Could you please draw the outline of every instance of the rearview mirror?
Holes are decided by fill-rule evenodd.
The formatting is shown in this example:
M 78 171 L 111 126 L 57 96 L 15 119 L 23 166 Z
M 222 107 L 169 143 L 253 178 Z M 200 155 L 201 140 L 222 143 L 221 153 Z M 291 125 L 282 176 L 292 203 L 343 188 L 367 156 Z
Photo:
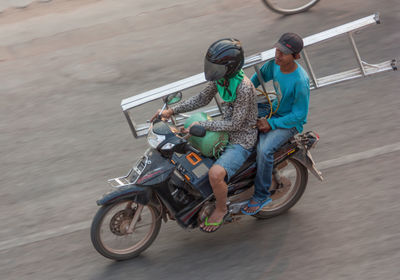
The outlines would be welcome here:
M 189 133 L 193 136 L 200 137 L 204 137 L 206 134 L 206 129 L 202 126 L 198 125 L 194 125 L 190 127 Z
M 176 103 L 180 101 L 182 98 L 182 92 L 178 91 L 180 92 L 177 92 L 170 94 L 165 97 L 164 98 L 164 103 L 168 104 L 166 105 L 171 105 Z

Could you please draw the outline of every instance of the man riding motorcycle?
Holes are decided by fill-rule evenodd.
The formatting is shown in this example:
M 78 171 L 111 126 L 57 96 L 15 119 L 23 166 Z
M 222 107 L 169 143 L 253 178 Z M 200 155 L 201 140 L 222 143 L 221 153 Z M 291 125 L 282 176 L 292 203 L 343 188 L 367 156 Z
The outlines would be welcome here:
M 211 45 L 205 59 L 205 76 L 209 83 L 199 94 L 179 104 L 182 94 L 178 92 L 168 94 L 164 100 L 163 108 L 175 104 L 171 109 L 161 110 L 153 117 L 148 131 L 147 140 L 149 147 L 133 166 L 127 175 L 108 180 L 113 188 L 96 201 L 100 207 L 93 219 L 91 227 L 91 240 L 96 250 L 105 257 L 116 260 L 126 260 L 137 256 L 149 247 L 158 235 L 162 221 L 173 220 L 183 228 L 199 228 L 205 232 L 214 232 L 219 229 L 224 221 L 233 221 L 243 210 L 252 194 L 254 181 L 257 174 L 256 155 L 253 147 L 257 140 L 257 113 L 255 88 L 251 81 L 243 74 L 243 51 L 239 41 L 234 39 L 222 39 Z M 256 218 L 267 219 L 281 214 L 287 211 L 297 203 L 306 189 L 309 170 L 322 181 L 323 179 L 315 164 L 309 151 L 318 142 L 319 136 L 311 131 L 291 138 L 273 156 L 273 183 L 270 189 L 273 202 L 255 215 Z M 197 113 L 190 116 L 186 121 L 184 126 L 191 134 L 182 135 L 175 125 L 164 120 L 176 113 L 191 111 L 209 103 L 218 92 L 224 102 L 219 106 L 223 114 L 221 120 L 212 121 L 205 113 Z M 221 143 L 225 144 L 229 135 L 230 142 L 219 158 Z M 196 143 L 196 138 L 208 141 Z M 273 124 L 278 127 L 279 121 Z M 193 126 L 197 122 L 200 126 Z
M 257 140 L 257 129 L 255 128 L 257 117 L 257 111 L 255 89 L 252 83 L 245 75 L 242 69 L 244 62 L 244 53 L 240 41 L 233 39 L 222 39 L 213 43 L 209 48 L 205 57 L 204 66 L 205 79 L 209 82 L 206 87 L 198 94 L 166 110 L 162 111 L 161 116 L 165 118 L 169 118 L 174 114 L 181 113 L 194 110 L 210 103 L 214 96 L 218 93 L 224 102 L 222 119 L 218 120 L 195 122 L 191 125 L 199 124 L 209 131 L 226 131 L 229 135 L 229 143 L 225 150 L 215 163 L 209 170 L 209 180 L 213 190 L 216 201 L 216 207 L 212 214 L 200 225 L 201 230 L 209 233 L 217 230 L 222 224 L 227 213 L 227 184 L 225 180 L 229 180 L 239 169 L 250 155 Z
M 262 77 L 265 82 L 272 80 L 278 99 L 274 101 L 272 110 L 276 111 L 270 119 L 262 118 L 256 122 L 260 132 L 257 147 L 257 173 L 254 185 L 255 189 L 254 195 L 242 212 L 247 215 L 255 215 L 265 206 L 272 201 L 270 197 L 269 189 L 272 183 L 272 177 L 274 158 L 274 153 L 289 139 L 296 134 L 302 132 L 303 126 L 306 122 L 308 111 L 310 90 L 309 83 L 309 78 L 307 72 L 295 61 L 300 58 L 300 52 L 303 47 L 303 41 L 301 37 L 294 33 L 286 33 L 281 36 L 279 40 L 275 45 L 276 49 L 275 60 L 270 60 L 263 65 L 260 70 Z M 257 88 L 260 84 L 257 73 L 252 76 L 251 80 Z

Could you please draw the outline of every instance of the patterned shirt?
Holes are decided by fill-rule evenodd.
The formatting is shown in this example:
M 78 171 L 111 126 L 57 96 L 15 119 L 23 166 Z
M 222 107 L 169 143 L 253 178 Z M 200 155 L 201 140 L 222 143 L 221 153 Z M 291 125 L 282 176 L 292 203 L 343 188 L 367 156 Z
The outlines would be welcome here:
M 228 131 L 230 144 L 239 144 L 246 149 L 251 149 L 256 145 L 258 129 L 256 128 L 257 112 L 256 98 L 255 89 L 251 81 L 245 76 L 237 89 L 235 101 L 227 103 L 227 102 L 222 103 L 222 120 L 203 121 L 199 122 L 200 125 L 211 131 Z M 209 104 L 218 92 L 215 82 L 209 82 L 206 87 L 198 94 L 172 107 L 175 114 L 192 111 Z

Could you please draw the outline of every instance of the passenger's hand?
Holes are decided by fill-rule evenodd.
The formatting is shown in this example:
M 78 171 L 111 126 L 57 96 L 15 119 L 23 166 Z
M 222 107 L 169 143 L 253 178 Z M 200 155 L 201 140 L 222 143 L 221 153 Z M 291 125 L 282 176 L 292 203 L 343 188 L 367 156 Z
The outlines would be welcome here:
M 189 133 L 190 129 L 193 125 L 199 125 L 199 122 L 195 121 L 197 122 L 194 122 L 187 128 L 186 129 L 184 128 L 181 129 L 181 132 L 186 134 Z
M 267 120 L 268 119 L 262 118 L 257 120 L 257 124 L 256 125 L 260 132 L 261 132 L 265 133 L 270 131 L 271 129 L 271 127 Z
M 174 113 L 172 109 L 168 108 L 170 109 L 165 109 L 161 114 L 161 118 L 163 119 L 167 119 L 171 118 L 171 117 Z M 153 122 L 153 120 L 155 120 L 158 116 L 161 110 L 160 108 L 159 110 L 157 110 L 156 114 L 152 117 L 150 121 Z

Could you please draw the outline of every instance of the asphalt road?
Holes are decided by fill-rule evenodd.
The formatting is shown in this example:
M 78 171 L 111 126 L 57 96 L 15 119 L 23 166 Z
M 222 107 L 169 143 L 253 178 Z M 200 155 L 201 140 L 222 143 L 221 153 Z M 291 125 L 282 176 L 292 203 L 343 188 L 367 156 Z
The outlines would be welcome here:
M 134 140 L 119 106 L 122 99 L 201 72 L 204 53 L 211 43 L 222 37 L 236 37 L 242 41 L 247 56 L 270 48 L 282 32 L 292 31 L 307 36 L 380 11 L 382 24 L 370 27 L 355 36 L 364 61 L 375 63 L 400 57 L 399 40 L 400 7 L 397 0 L 377 1 L 370 0 L 322 1 L 309 12 L 288 17 L 279 16 L 266 9 L 260 1 L 212 0 L 137 1 L 55 0 L 23 9 L 4 11 L 0 16 L 0 214 L 0 279 L 294 279 L 399 279 L 400 269 L 400 173 L 399 72 L 388 72 L 312 91 L 309 118 L 305 130 L 315 130 L 322 136 L 318 148 L 312 152 L 315 160 L 322 164 L 325 182 L 321 183 L 311 176 L 308 187 L 301 201 L 285 215 L 262 222 L 248 216 L 210 235 L 197 231 L 185 231 L 172 222 L 163 225 L 160 234 L 151 247 L 136 259 L 124 262 L 114 262 L 104 258 L 93 249 L 89 235 L 89 223 L 97 209 L 95 201 L 107 188 L 106 179 L 125 174 L 146 146 L 144 139 Z M 319 76 L 341 71 L 350 65 L 356 66 L 347 37 L 309 49 L 309 54 Z M 150 115 L 157 105 L 139 113 Z

